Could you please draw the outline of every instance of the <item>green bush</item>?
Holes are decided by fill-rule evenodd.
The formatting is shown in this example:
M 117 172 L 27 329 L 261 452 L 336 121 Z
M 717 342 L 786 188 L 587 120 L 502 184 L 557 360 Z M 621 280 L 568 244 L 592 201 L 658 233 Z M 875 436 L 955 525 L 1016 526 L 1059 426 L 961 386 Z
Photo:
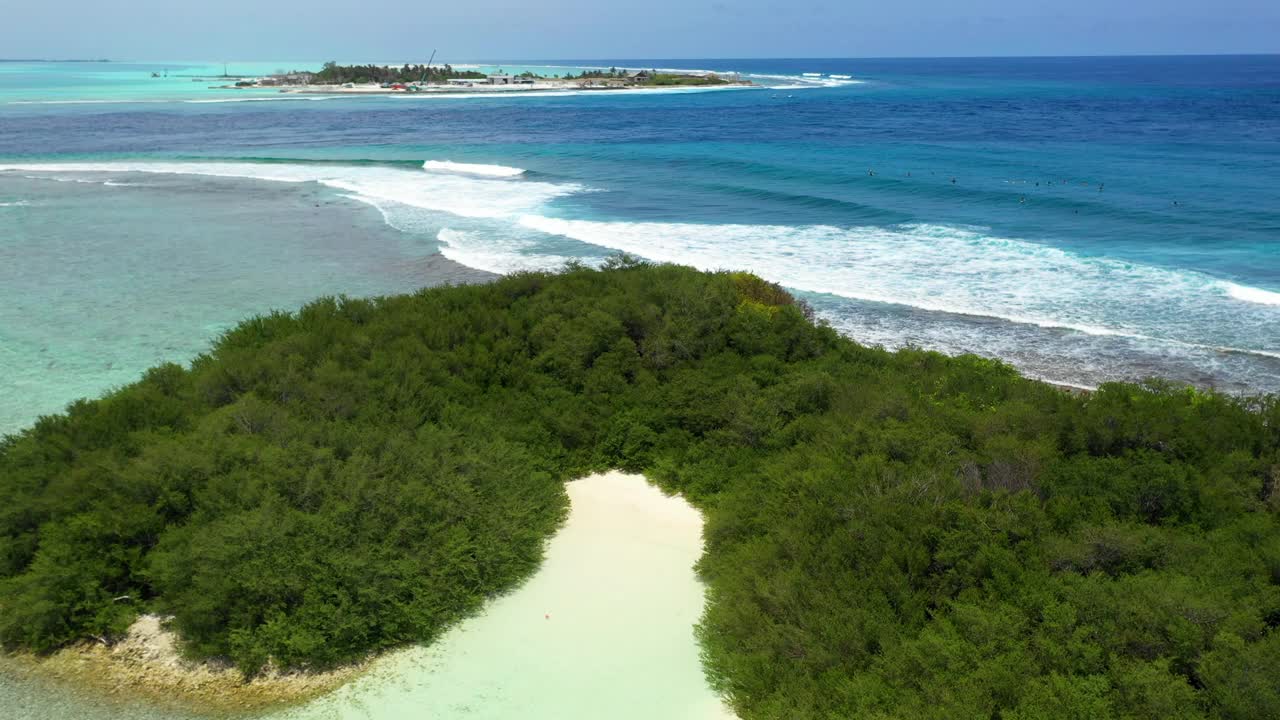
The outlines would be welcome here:
M 518 274 L 487 285 L 437 289 L 377 300 L 324 299 L 299 310 L 245 321 L 187 369 L 168 364 L 98 401 L 81 401 L 0 444 L 0 642 L 43 652 L 91 636 L 110 638 L 144 610 L 170 614 L 194 656 L 227 656 L 251 674 L 269 660 L 291 667 L 326 667 L 404 643 L 426 641 L 531 574 L 566 510 L 563 481 L 611 466 L 643 472 L 667 490 L 682 492 L 705 512 L 707 607 L 698 629 L 709 677 L 744 718 L 1246 718 L 1275 716 L 1280 607 L 1280 405 L 1274 398 L 1239 399 L 1152 382 L 1073 395 L 1021 377 L 997 361 L 908 350 L 890 354 L 839 337 L 781 289 L 746 274 L 700 272 L 618 258 L 602 270 Z

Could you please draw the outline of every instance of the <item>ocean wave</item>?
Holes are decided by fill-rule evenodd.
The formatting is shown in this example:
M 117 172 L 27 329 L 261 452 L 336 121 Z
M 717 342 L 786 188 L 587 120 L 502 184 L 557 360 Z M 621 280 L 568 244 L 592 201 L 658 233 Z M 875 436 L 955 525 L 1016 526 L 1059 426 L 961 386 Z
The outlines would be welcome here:
M 24 179 L 65 183 L 90 184 L 106 185 L 105 181 L 82 178 L 71 177 L 28 175 L 23 175 Z
M 11 207 L 26 207 L 30 205 L 30 201 L 20 200 L 22 201 L 4 202 L 0 202 L 0 208 Z
M 752 73 L 743 75 L 754 82 L 764 83 L 766 88 L 776 90 L 820 89 L 865 84 L 863 80 L 855 79 L 847 75 L 833 75 L 825 77 L 819 75 L 789 75 Z
M 1263 305 L 1280 306 L 1280 293 L 1244 286 L 1229 282 L 1224 282 L 1223 285 L 1230 296 L 1241 301 Z
M 466 266 L 499 274 L 530 270 L 555 270 L 563 266 L 573 258 L 559 255 L 534 252 L 536 244 L 527 238 L 497 237 L 492 233 L 481 233 L 443 228 L 438 233 L 437 238 L 441 244 L 440 252 L 447 258 Z
M 371 165 L 331 165 L 308 163 L 279 163 L 156 161 L 123 162 L 123 161 L 89 163 L 44 163 L 0 164 L 0 170 L 63 174 L 52 179 L 87 182 L 102 182 L 96 179 L 66 178 L 67 173 L 106 174 L 131 172 L 237 178 L 293 183 L 313 182 L 354 195 L 467 217 L 500 218 L 532 212 L 555 198 L 582 191 L 577 185 L 482 177 Z
M 1274 306 L 1245 302 L 1221 290 L 1221 281 L 1201 273 L 1140 265 L 1104 257 L 1088 257 L 1026 241 L 987 235 L 977 230 L 925 224 L 878 227 L 791 226 L 602 222 L 528 215 L 519 219 L 522 227 L 664 262 L 686 264 L 705 269 L 748 269 L 790 288 L 851 299 L 911 307 L 928 311 L 999 320 L 1097 336 L 1116 336 L 1144 342 L 1175 343 L 1207 351 L 1280 357 L 1275 337 L 1260 330 L 1280 323 L 1280 314 Z
M 507 178 L 519 176 L 525 173 L 525 169 L 491 164 L 478 164 L 458 163 L 450 161 L 427 160 L 422 166 L 424 170 L 435 172 L 452 173 L 490 177 L 498 177 Z

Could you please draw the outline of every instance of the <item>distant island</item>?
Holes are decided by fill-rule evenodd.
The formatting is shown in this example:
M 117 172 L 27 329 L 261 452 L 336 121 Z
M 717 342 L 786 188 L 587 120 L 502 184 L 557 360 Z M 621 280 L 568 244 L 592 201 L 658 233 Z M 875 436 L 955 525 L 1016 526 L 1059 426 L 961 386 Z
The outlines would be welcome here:
M 502 72 L 482 73 L 477 70 L 456 68 L 451 65 L 339 65 L 335 62 L 326 62 L 320 71 L 292 71 L 255 78 L 246 78 L 215 89 L 250 89 L 275 88 L 288 93 L 326 93 L 366 94 L 433 93 L 455 91 L 527 91 L 572 89 L 593 90 L 617 90 L 676 87 L 752 86 L 740 77 L 701 72 L 619 68 L 583 69 L 576 74 L 568 70 L 559 75 L 541 75 L 528 71 L 515 74 Z

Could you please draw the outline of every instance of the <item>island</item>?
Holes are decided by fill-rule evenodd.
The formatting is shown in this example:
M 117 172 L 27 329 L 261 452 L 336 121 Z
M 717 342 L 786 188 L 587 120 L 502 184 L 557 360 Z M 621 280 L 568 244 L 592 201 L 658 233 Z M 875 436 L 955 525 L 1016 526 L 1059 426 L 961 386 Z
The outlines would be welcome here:
M 256 89 L 273 88 L 285 93 L 320 94 L 369 94 L 373 95 L 456 92 L 508 92 L 562 90 L 636 90 L 678 87 L 752 87 L 753 83 L 738 76 L 704 72 L 617 68 L 582 69 L 576 74 L 570 70 L 554 75 L 540 75 L 528 71 L 516 74 L 502 72 L 484 73 L 474 69 L 456 68 L 451 65 L 359 65 L 343 66 L 331 61 L 325 63 L 320 71 L 289 71 L 258 78 L 243 78 L 228 84 L 213 86 L 213 89 Z
M 616 256 L 599 269 L 573 265 L 558 273 L 517 273 L 486 284 L 438 288 L 378 299 L 331 298 L 244 321 L 188 366 L 165 364 L 97 400 L 81 400 L 0 443 L 0 641 L 9 652 L 43 656 L 63 648 L 120 644 L 140 618 L 157 617 L 175 636 L 185 657 L 225 664 L 244 677 L 344 672 L 379 652 L 435 640 L 533 575 L 569 509 L 566 482 L 610 469 L 640 474 L 699 509 L 706 520 L 697 568 L 708 598 L 697 631 L 706 676 L 739 718 L 1257 718 L 1278 716 L 1280 664 L 1280 399 L 1228 396 L 1153 380 L 1070 394 L 980 357 L 864 347 L 822 324 L 803 301 L 747 272 L 703 272 Z

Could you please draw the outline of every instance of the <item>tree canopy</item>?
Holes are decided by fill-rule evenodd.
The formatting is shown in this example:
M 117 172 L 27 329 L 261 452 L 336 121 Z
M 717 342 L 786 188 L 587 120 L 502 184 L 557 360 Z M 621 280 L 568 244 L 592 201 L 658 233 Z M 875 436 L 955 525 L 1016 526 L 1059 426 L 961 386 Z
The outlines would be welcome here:
M 194 656 L 229 656 L 250 674 L 270 660 L 285 667 L 322 668 L 400 644 L 428 640 L 536 570 L 543 546 L 566 514 L 565 480 L 609 467 L 637 471 L 697 504 L 708 518 L 700 567 L 709 601 L 698 630 L 709 676 L 743 718 L 1280 718 L 1280 405 L 1275 398 L 1236 398 L 1148 381 L 1074 395 L 1023 377 L 995 360 L 863 347 L 825 327 L 781 289 L 750 275 L 649 265 L 620 257 L 603 270 L 518 274 L 485 285 L 441 288 L 379 299 L 332 298 L 245 321 L 187 368 L 167 364 L 96 401 L 81 400 L 0 443 L 0 643 L 42 652 L 95 635 L 109 639 L 144 610 L 169 614 Z
M 312 76 L 312 82 L 327 84 L 341 84 L 349 82 L 360 84 L 371 83 L 442 83 L 450 79 L 482 79 L 486 77 L 483 73 L 472 70 L 457 70 L 448 64 L 432 66 L 406 64 L 401 67 L 372 65 L 374 64 L 344 66 L 331 61 L 324 63 L 321 70 Z

